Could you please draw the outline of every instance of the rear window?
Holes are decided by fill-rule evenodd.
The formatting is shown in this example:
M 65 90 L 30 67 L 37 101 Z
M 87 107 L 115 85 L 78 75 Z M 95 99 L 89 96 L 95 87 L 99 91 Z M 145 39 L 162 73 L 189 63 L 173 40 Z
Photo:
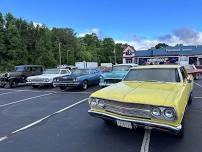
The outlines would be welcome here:
M 152 68 L 150 69 L 134 69 L 130 70 L 124 79 L 124 81 L 140 81 L 157 82 L 180 82 L 179 74 L 177 69 L 175 68 Z

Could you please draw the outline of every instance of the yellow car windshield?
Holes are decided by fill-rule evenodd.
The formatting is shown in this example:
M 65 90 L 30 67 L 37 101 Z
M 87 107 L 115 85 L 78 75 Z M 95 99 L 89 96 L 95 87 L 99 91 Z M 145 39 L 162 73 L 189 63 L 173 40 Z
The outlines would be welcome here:
M 180 82 L 180 79 L 179 74 L 176 68 L 154 68 L 148 69 L 144 68 L 146 69 L 134 69 L 130 70 L 128 74 L 126 76 L 124 80 L 125 81 L 139 81 L 156 82 Z

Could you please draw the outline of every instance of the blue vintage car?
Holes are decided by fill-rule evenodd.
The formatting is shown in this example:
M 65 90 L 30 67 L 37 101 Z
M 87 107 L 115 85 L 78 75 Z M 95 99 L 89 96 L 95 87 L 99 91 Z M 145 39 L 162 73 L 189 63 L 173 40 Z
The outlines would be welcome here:
M 94 69 L 76 69 L 72 71 L 71 75 L 69 75 L 58 77 L 53 80 L 53 85 L 57 87 L 60 87 L 61 90 L 65 90 L 68 87 L 76 87 L 86 90 L 90 84 L 91 85 L 99 84 L 100 78 L 101 73 L 98 70 Z
M 100 80 L 99 86 L 103 87 L 108 86 L 112 84 L 120 82 L 125 76 L 131 67 L 137 66 L 137 64 L 116 64 L 118 65 L 114 65 L 112 68 L 112 71 L 111 72 L 107 72 L 102 74 L 101 73 Z

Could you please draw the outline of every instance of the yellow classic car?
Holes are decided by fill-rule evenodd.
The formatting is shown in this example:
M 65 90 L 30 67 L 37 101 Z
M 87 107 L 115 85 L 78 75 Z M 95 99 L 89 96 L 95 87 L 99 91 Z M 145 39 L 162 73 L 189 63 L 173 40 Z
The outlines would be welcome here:
M 142 127 L 152 129 L 156 129 L 172 133 L 181 137 L 184 133 L 183 126 L 183 119 L 186 108 L 188 104 L 191 104 L 192 100 L 193 78 L 191 75 L 188 75 L 184 67 L 179 65 L 149 65 L 147 66 L 140 66 L 132 68 L 130 70 L 122 81 L 118 83 L 105 88 L 95 92 L 89 98 L 89 102 L 90 110 L 88 111 L 90 115 L 101 118 L 108 124 L 114 123 L 119 126 L 128 128 L 133 129 L 138 127 Z

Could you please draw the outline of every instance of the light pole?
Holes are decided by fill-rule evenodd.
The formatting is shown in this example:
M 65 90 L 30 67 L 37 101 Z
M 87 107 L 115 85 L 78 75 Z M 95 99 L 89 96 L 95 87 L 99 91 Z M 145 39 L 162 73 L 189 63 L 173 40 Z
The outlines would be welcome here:
M 67 66 L 68 64 L 68 52 L 70 52 L 70 50 L 67 50 Z
M 115 65 L 117 61 L 116 60 L 116 53 L 115 46 L 113 51 L 114 55 L 114 59 Z
M 60 41 L 58 45 L 59 51 L 59 63 L 61 67 L 61 47 L 60 49 L 61 45 L 60 47 Z

